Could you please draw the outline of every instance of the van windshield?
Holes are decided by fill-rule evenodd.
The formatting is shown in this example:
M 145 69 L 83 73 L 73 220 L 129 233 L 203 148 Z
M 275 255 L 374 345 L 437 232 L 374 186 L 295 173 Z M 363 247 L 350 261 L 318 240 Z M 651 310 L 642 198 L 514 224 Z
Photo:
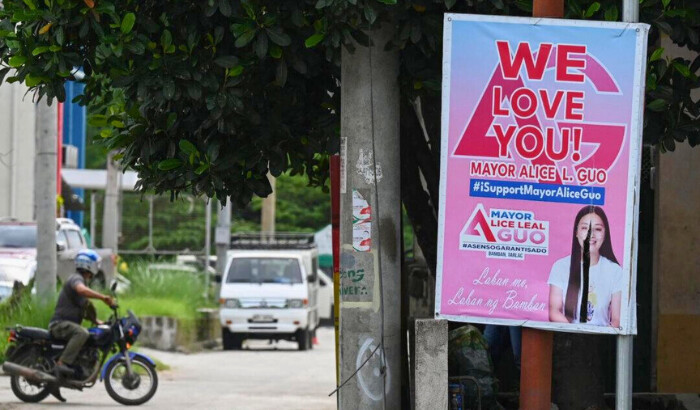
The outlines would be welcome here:
M 293 258 L 234 258 L 228 272 L 226 283 L 269 283 L 292 284 L 302 284 L 302 276 L 298 260 Z

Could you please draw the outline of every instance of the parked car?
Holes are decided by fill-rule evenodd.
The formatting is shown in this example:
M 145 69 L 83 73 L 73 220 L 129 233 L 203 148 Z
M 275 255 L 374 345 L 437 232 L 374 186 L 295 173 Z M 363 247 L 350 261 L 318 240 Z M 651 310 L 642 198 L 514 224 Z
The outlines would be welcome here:
M 36 222 L 22 222 L 4 219 L 0 223 L 0 258 L 15 259 L 29 261 L 36 263 L 37 227 Z M 63 281 L 75 271 L 74 260 L 77 251 L 89 247 L 81 231 L 80 227 L 71 220 L 66 218 L 56 218 L 57 276 Z M 102 258 L 101 268 L 94 280 L 100 285 L 104 287 L 114 279 L 116 257 L 110 249 L 94 249 Z
M 36 269 L 36 262 L 34 259 L 24 258 L 0 257 L 0 282 L 9 282 L 11 285 L 14 281 L 18 281 L 25 285 L 34 277 Z
M 220 317 L 224 350 L 241 349 L 244 339 L 292 340 L 297 342 L 299 350 L 312 349 L 312 338 L 319 323 L 318 299 L 319 295 L 318 254 L 312 235 L 270 234 L 264 236 L 239 234 L 232 237 L 232 250 L 227 252 L 227 263 L 220 293 Z

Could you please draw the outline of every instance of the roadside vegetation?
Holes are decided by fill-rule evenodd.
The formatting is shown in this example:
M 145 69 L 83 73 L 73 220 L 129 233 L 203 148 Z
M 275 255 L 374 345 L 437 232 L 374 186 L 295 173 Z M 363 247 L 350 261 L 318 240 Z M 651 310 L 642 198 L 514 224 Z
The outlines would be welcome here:
M 127 275 L 131 285 L 117 296 L 121 313 L 131 309 L 137 316 L 168 316 L 178 319 L 184 332 L 194 332 L 197 308 L 212 306 L 204 297 L 205 291 L 204 277 L 190 272 L 162 270 L 154 271 L 148 269 L 148 264 L 144 262 L 132 263 Z M 46 328 L 54 311 L 56 295 L 51 301 L 41 301 L 31 293 L 32 281 L 30 284 L 0 303 L 0 330 L 5 332 L 7 328 L 19 325 Z M 102 302 L 91 300 L 97 310 L 99 319 L 107 321 L 112 311 Z M 4 361 L 4 353 L 7 347 L 7 334 L 3 333 L 0 338 L 0 362 Z M 85 321 L 84 326 L 89 327 L 89 323 Z

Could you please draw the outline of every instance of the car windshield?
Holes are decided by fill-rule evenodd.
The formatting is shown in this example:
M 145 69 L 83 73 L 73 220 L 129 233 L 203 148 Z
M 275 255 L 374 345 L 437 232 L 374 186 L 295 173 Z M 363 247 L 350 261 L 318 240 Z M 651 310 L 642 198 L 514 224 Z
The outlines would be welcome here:
M 292 284 L 302 284 L 302 276 L 298 260 L 293 258 L 234 258 L 228 272 L 226 283 L 269 283 Z
M 0 226 L 0 247 L 11 248 L 36 248 L 37 232 L 36 225 L 6 225 L 4 226 Z

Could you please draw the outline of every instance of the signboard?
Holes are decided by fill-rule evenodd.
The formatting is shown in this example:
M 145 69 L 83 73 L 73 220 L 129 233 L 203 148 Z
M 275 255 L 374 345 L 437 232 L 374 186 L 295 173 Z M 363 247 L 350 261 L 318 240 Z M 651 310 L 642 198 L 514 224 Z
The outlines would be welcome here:
M 634 303 L 636 249 L 633 244 L 636 227 L 646 52 L 648 25 L 639 24 L 446 14 L 444 36 L 442 146 L 436 316 L 451 320 L 524 326 L 565 331 L 620 334 L 636 334 Z M 591 267 L 584 267 L 584 245 L 588 243 Z

